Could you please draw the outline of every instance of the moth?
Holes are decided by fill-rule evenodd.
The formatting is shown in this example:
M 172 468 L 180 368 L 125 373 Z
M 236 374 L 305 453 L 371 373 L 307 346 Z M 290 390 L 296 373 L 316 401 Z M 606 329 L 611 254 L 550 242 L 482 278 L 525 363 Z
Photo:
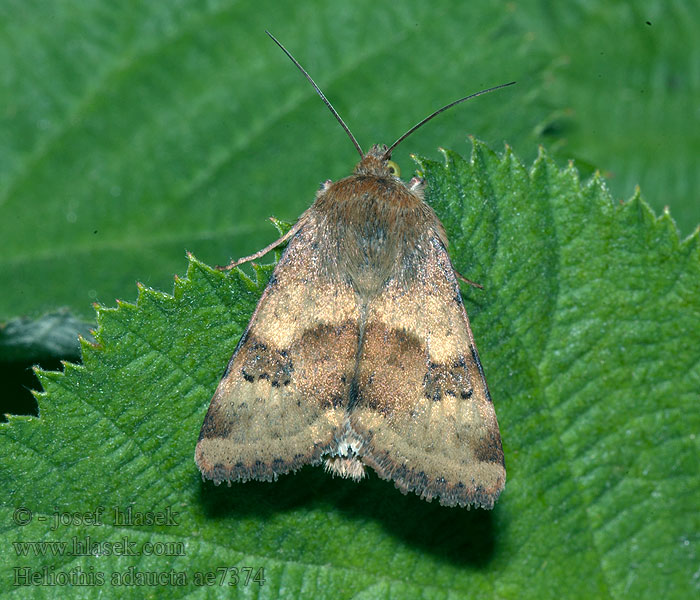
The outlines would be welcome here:
M 420 126 L 449 107 L 497 88 L 490 88 L 448 104 L 416 125 L 390 146 L 375 145 L 366 153 L 303 67 L 268 33 L 303 73 L 349 135 L 362 158 L 349 177 L 323 183 L 313 203 L 287 234 L 260 252 L 221 268 L 230 269 L 260 256 L 285 241 L 289 241 L 212 398 L 196 447 L 195 460 L 204 478 L 216 483 L 253 480 L 271 481 L 302 466 L 322 464 L 332 474 L 360 481 L 368 466 L 404 493 L 414 492 L 427 501 L 437 498 L 442 505 L 491 508 L 504 488 L 506 475 L 501 439 L 496 415 L 460 292 L 457 273 L 450 262 L 446 232 L 432 208 L 424 200 L 425 181 L 415 177 L 405 184 L 390 157 L 394 148 Z

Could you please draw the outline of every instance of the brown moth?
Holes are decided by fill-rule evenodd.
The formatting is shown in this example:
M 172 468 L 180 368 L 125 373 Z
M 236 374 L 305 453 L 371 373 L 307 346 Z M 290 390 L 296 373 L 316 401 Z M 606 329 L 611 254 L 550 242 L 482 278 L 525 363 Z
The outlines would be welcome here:
M 437 497 L 442 505 L 492 507 L 503 489 L 506 475 L 499 427 L 460 292 L 457 275 L 447 254 L 447 236 L 433 209 L 424 202 L 424 182 L 416 177 L 404 184 L 390 159 L 392 150 L 415 129 L 449 107 L 490 89 L 459 100 L 430 115 L 388 147 L 375 144 L 366 155 L 310 76 L 276 39 L 270 35 L 305 75 L 345 129 L 362 157 L 351 175 L 337 182 L 325 181 L 314 202 L 285 237 L 252 256 L 232 263 L 227 269 L 264 254 L 283 241 L 289 241 L 214 394 L 196 446 L 195 460 L 204 478 L 215 481 L 275 480 L 278 475 L 323 462 L 330 473 L 359 481 L 368 466 L 404 493 L 411 491 L 428 501 Z

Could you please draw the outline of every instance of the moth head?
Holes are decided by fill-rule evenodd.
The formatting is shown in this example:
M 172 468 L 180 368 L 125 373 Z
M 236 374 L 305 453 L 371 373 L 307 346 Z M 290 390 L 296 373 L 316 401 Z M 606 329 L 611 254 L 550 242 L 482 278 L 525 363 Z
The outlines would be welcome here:
M 383 178 L 394 178 L 398 179 L 400 176 L 400 169 L 398 165 L 390 159 L 390 154 L 387 154 L 387 145 L 373 145 L 369 151 L 363 155 L 361 160 L 356 166 L 353 173 L 357 175 L 373 176 Z

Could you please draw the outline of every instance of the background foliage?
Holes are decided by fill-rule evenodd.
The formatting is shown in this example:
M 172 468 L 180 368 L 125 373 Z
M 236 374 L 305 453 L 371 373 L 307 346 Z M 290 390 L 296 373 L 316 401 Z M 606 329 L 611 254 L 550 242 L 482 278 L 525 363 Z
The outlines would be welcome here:
M 601 168 L 616 198 L 628 198 L 638 183 L 657 212 L 668 204 L 684 235 L 699 223 L 698 182 L 700 71 L 700 6 L 695 2 L 593 2 L 389 3 L 364 2 L 234 3 L 229 1 L 131 2 L 33 2 L 5 0 L 0 6 L 4 34 L 0 40 L 0 94 L 5 100 L 0 118 L 0 212 L 4 253 L 0 258 L 0 319 L 39 315 L 65 306 L 84 319 L 92 319 L 90 302 L 133 297 L 134 280 L 168 290 L 173 272 L 182 272 L 185 248 L 213 265 L 256 249 L 275 235 L 264 223 L 271 213 L 291 221 L 309 204 L 319 181 L 345 175 L 357 159 L 350 144 L 304 79 L 262 31 L 273 31 L 312 73 L 363 144 L 392 140 L 436 107 L 477 89 L 515 79 L 519 86 L 473 101 L 438 118 L 396 152 L 396 160 L 410 170 L 409 152 L 435 156 L 437 146 L 466 151 L 465 138 L 471 132 L 498 150 L 506 139 L 525 161 L 535 159 L 538 144 L 545 143 L 562 165 L 573 157 L 584 175 Z

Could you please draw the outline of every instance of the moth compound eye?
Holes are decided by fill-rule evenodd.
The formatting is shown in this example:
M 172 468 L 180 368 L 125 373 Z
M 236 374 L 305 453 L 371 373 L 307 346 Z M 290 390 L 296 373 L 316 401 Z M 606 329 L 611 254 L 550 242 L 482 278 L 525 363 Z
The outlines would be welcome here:
M 393 175 L 399 178 L 401 173 L 398 164 L 393 161 L 389 160 L 388 162 L 387 160 L 387 166 L 392 175 Z

